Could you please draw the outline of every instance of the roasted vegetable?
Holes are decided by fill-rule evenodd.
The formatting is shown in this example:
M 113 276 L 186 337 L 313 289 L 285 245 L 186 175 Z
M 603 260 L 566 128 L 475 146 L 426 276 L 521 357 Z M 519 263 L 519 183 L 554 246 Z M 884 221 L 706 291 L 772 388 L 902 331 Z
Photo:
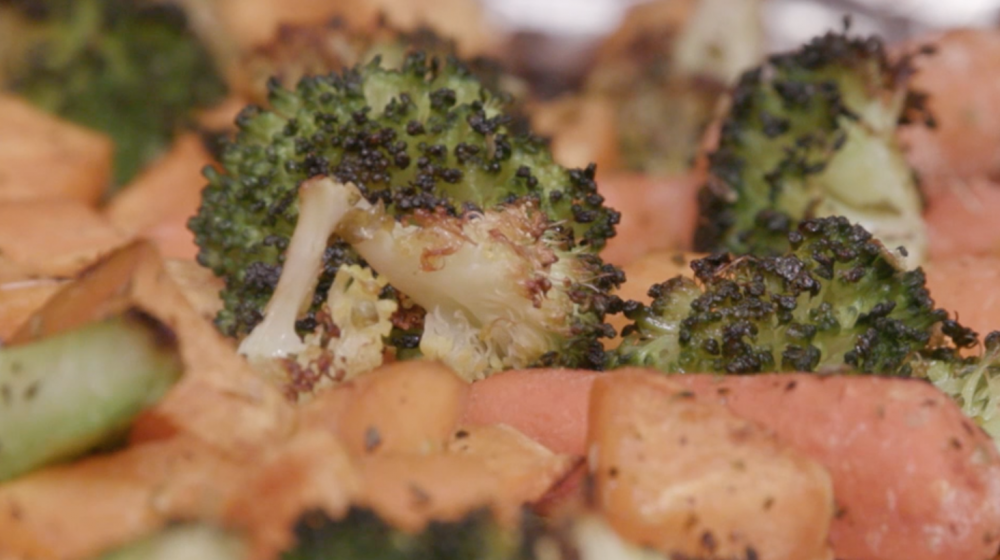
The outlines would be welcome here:
M 704 372 L 749 373 L 776 371 L 853 371 L 891 375 L 908 375 L 919 352 L 936 347 L 965 348 L 977 343 L 977 335 L 948 317 L 947 311 L 937 309 L 926 288 L 922 269 L 904 270 L 895 256 L 861 226 L 850 224 L 846 218 L 835 217 L 804 221 L 788 236 L 791 252 L 781 256 L 743 256 L 717 255 L 692 262 L 697 281 L 681 276 L 653 286 L 649 295 L 655 299 L 648 306 L 633 302 L 626 305 L 626 315 L 634 322 L 622 331 L 626 336 L 611 358 L 612 366 L 631 365 L 648 366 L 668 372 Z
M 68 332 L 22 345 L 0 349 L 0 480 L 8 479 L 49 463 L 71 458 L 108 442 L 123 433 L 137 414 L 158 400 L 181 375 L 181 365 L 173 335 L 165 326 L 138 312 L 130 312 L 121 316 L 90 324 Z
M 698 251 L 726 250 L 739 254 L 774 255 L 788 251 L 788 236 L 800 221 L 814 217 L 843 216 L 864 226 L 889 247 L 905 246 L 910 264 L 919 264 L 925 256 L 927 244 L 919 188 L 895 136 L 898 124 L 930 118 L 922 109 L 923 98 L 907 87 L 912 72 L 908 56 L 892 61 L 879 38 L 856 38 L 832 31 L 787 54 L 773 55 L 764 65 L 743 74 L 731 96 L 729 112 L 723 122 L 718 148 L 709 155 L 709 179 L 699 194 L 700 217 L 693 244 Z
M 114 181 L 121 186 L 134 176 L 142 167 L 166 149 L 176 132 L 191 122 L 193 109 L 210 105 L 221 98 L 226 89 L 208 53 L 190 29 L 184 12 L 174 4 L 131 0 L 0 0 L 0 86 L 12 89 L 48 111 L 111 136 L 116 146 Z
M 458 60 L 429 58 L 417 53 L 407 58 L 401 70 L 386 70 L 375 61 L 344 73 L 304 79 L 294 92 L 273 84 L 270 110 L 249 107 L 239 116 L 240 134 L 225 150 L 223 173 L 210 169 L 200 212 L 189 222 L 200 248 L 199 261 L 227 281 L 217 325 L 227 334 L 243 337 L 262 320 L 268 303 L 268 331 L 281 330 L 283 335 L 261 334 L 243 345 L 246 353 L 267 357 L 302 353 L 292 322 L 300 333 L 336 338 L 351 327 L 329 319 L 347 296 L 368 311 L 353 314 L 365 326 L 390 322 L 395 328 L 387 338 L 382 326 L 368 336 L 398 358 L 421 353 L 443 359 L 471 379 L 501 368 L 553 364 L 595 368 L 603 364 L 603 351 L 597 339 L 611 334 L 602 321 L 605 313 L 616 309 L 617 299 L 607 294 L 623 280 L 619 270 L 602 263 L 597 254 L 613 234 L 620 214 L 604 206 L 594 181 L 594 169 L 568 170 L 555 164 L 539 138 L 507 132 L 503 101 L 481 85 Z M 320 356 L 305 357 L 336 379 L 358 368 L 329 367 L 332 361 Z M 279 277 L 289 286 L 278 293 Z M 379 358 L 381 347 L 367 354 Z M 310 311 L 299 318 L 301 305 Z

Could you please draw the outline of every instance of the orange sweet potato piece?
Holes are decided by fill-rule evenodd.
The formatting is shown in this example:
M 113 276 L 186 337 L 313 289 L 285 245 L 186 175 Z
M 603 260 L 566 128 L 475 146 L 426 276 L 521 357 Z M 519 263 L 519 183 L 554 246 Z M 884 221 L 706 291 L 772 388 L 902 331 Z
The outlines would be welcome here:
M 1000 283 L 1000 255 L 987 255 L 981 256 L 965 255 L 946 259 L 933 260 L 924 266 L 928 286 L 937 306 L 947 310 L 956 315 L 961 323 L 984 335 L 994 330 L 1000 330 L 1000 293 L 996 290 Z
M 535 370 L 514 370 L 498 373 L 471 385 L 462 422 L 471 425 L 507 424 L 555 452 L 583 456 L 587 430 L 587 414 L 590 390 L 594 379 L 601 374 L 592 371 L 561 369 L 539 369 Z
M 186 437 L 150 443 L 107 455 L 93 457 L 70 464 L 48 468 L 0 485 L 0 557 L 49 559 L 88 558 L 104 550 L 145 535 L 171 521 L 215 516 L 238 488 L 233 484 L 244 466 L 227 458 L 195 438 Z
M 0 252 L 12 261 L 31 268 L 41 275 L 69 277 L 74 275 L 100 258 L 126 243 L 129 238 L 119 232 L 96 211 L 82 202 L 70 199 L 51 200 L 25 200 L 14 202 L 0 202 Z
M 478 458 L 482 460 L 487 471 L 492 473 L 500 480 L 505 491 L 526 501 L 534 501 L 545 495 L 554 485 L 569 473 L 579 461 L 569 455 L 557 454 L 510 426 L 494 424 L 479 426 L 465 426 L 455 432 L 447 445 L 446 452 L 455 455 Z
M 932 180 L 944 177 L 969 177 L 994 174 L 1000 170 L 1000 82 L 991 78 L 997 74 L 1000 57 L 1000 31 L 993 29 L 960 29 L 921 39 L 915 43 L 932 45 L 937 51 L 932 55 L 916 57 L 915 62 L 918 71 L 913 80 L 912 88 L 929 94 L 928 105 L 936 121 L 936 127 L 932 129 L 918 126 L 902 127 L 900 135 L 909 148 L 908 159 L 924 177 Z
M 35 279 L 0 283 L 0 342 L 10 338 L 16 331 L 20 329 L 33 313 L 44 305 L 60 287 L 64 282 L 59 280 L 45 279 Z
M 333 389 L 322 393 L 303 407 L 300 422 L 303 429 L 322 428 L 337 434 L 351 453 L 357 455 L 396 453 L 424 454 L 443 451 L 446 442 L 457 426 L 464 404 L 468 383 L 459 378 L 453 371 L 440 363 L 428 361 L 411 361 L 391 364 L 360 376 Z
M 927 202 L 924 217 L 928 229 L 929 257 L 931 261 L 954 258 L 963 255 L 1000 254 L 1000 221 L 995 217 L 1000 205 L 1000 183 L 987 177 L 973 177 L 966 179 L 953 178 L 937 180 L 939 184 L 933 184 L 927 181 L 925 190 Z
M 345 513 L 360 491 L 360 478 L 344 447 L 333 435 L 320 429 L 297 434 L 291 441 L 265 454 L 260 464 L 244 473 L 238 483 L 240 490 L 227 505 L 221 516 L 227 525 L 243 531 L 249 537 L 253 560 L 270 560 L 294 543 L 291 529 L 303 512 L 320 509 L 335 518 Z
M 610 240 L 602 256 L 605 260 L 622 266 L 651 252 L 667 250 L 683 251 L 690 249 L 697 216 L 697 206 L 696 193 L 702 182 L 700 175 L 692 174 L 669 177 L 655 177 L 636 174 L 618 174 L 601 176 L 598 185 L 599 192 L 605 197 L 608 206 L 622 213 L 616 236 Z
M 40 199 L 68 199 L 92 206 L 98 203 L 111 181 L 113 143 L 108 137 L 50 115 L 17 97 L 0 93 L 0 171 L 0 202 Z
M 148 167 L 133 181 L 111 199 L 105 209 L 105 214 L 113 225 L 127 235 L 144 237 L 154 240 L 165 257 L 193 259 L 197 252 L 193 237 L 186 225 L 189 218 L 196 213 L 201 201 L 201 192 L 207 181 L 201 174 L 203 168 L 213 162 L 198 135 L 188 134 L 178 138 L 168 153 Z
M 991 439 L 973 424 L 947 396 L 923 381 L 865 376 L 824 376 L 798 374 L 743 377 L 675 376 L 670 379 L 706 399 L 726 404 L 736 414 L 770 427 L 784 441 L 826 466 L 832 476 L 838 511 L 831 530 L 831 542 L 837 557 L 864 560 L 941 560 L 963 558 L 992 558 L 1000 548 L 1000 455 Z
M 621 536 L 669 554 L 702 557 L 819 560 L 833 558 L 826 540 L 834 508 L 830 477 L 819 464 L 802 455 L 757 424 L 737 417 L 721 405 L 697 401 L 691 393 L 661 375 L 637 371 L 620 372 L 598 377 L 593 386 L 590 415 L 590 470 L 594 473 L 596 502 Z

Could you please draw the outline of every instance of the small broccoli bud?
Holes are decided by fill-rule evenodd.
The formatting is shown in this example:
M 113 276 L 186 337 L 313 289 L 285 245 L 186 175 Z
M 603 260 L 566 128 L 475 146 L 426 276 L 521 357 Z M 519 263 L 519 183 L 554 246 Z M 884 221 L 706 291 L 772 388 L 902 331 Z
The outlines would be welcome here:
M 732 94 L 728 114 L 722 125 L 719 146 L 710 156 L 710 178 L 699 194 L 700 220 L 694 239 L 697 251 L 729 250 L 738 254 L 780 254 L 786 252 L 788 235 L 800 221 L 813 217 L 842 216 L 862 225 L 889 247 L 905 246 L 909 265 L 919 264 L 926 254 L 926 234 L 922 217 L 922 202 L 913 170 L 908 165 L 894 134 L 899 123 L 913 120 L 917 96 L 906 87 L 911 72 L 909 58 L 891 62 L 878 38 L 859 39 L 832 32 L 811 41 L 796 52 L 772 56 L 765 65 L 743 74 Z
M 667 372 L 716 372 L 738 374 L 783 371 L 850 371 L 890 375 L 909 375 L 919 352 L 938 347 L 961 348 L 975 343 L 976 334 L 948 318 L 946 311 L 936 308 L 926 288 L 923 271 L 902 269 L 897 257 L 859 225 L 852 225 L 844 217 L 804 220 L 789 237 L 790 253 L 778 256 L 733 256 L 722 254 L 691 262 L 697 279 L 677 278 L 652 287 L 650 306 L 632 305 L 625 310 L 630 321 L 621 344 L 610 356 L 610 366 L 641 365 Z

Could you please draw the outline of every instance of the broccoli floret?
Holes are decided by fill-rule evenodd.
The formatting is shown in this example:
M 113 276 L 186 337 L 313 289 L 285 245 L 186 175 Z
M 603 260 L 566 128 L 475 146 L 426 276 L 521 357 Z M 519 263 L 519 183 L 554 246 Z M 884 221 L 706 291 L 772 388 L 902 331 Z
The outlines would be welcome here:
M 518 531 L 502 527 L 488 510 L 478 510 L 457 521 L 451 522 L 431 522 L 419 533 L 408 533 L 392 527 L 370 510 L 354 507 L 341 519 L 333 520 L 323 512 L 308 512 L 301 517 L 295 527 L 295 547 L 281 555 L 282 560 L 323 560 L 335 558 L 346 560 L 466 559 L 501 560 L 527 559 L 534 557 L 522 545 Z
M 1000 331 L 993 331 L 985 337 L 982 352 L 977 356 L 965 356 L 953 349 L 941 349 L 924 353 L 921 359 L 914 364 L 914 376 L 927 379 L 958 403 L 967 416 L 973 419 L 1000 445 Z
M 205 48 L 194 38 L 183 11 L 173 4 L 145 2 L 137 0 L 0 0 L 0 19 L 10 23 L 2 29 L 6 36 L 0 38 L 0 83 L 48 111 L 85 126 L 107 133 L 115 142 L 114 180 L 119 186 L 128 182 L 143 166 L 164 151 L 179 128 L 190 124 L 193 109 L 210 105 L 221 98 L 226 89 Z
M 419 534 L 408 533 L 392 528 L 371 511 L 355 507 L 342 519 L 332 520 L 324 512 L 308 512 L 300 518 L 295 527 L 296 545 L 282 555 L 282 560 L 325 560 L 334 558 L 346 560 L 560 560 L 666 560 L 663 555 L 626 542 L 599 515 L 584 512 L 562 517 L 556 523 L 548 523 L 529 514 L 522 515 L 519 526 L 509 527 L 499 524 L 487 509 L 475 511 L 456 521 L 429 523 Z
M 962 348 L 976 344 L 976 336 L 933 305 L 922 269 L 905 270 L 891 253 L 865 229 L 840 216 L 803 221 L 789 236 L 790 253 L 779 256 L 734 256 L 720 254 L 692 262 L 696 280 L 681 277 L 653 286 L 649 293 L 653 300 L 648 307 L 632 301 L 625 305 L 625 314 L 634 322 L 623 330 L 624 340 L 611 356 L 611 366 L 635 365 L 651 367 L 667 372 L 715 372 L 739 374 L 781 371 L 852 371 L 892 375 L 908 375 L 919 352 L 935 348 Z
M 864 226 L 889 247 L 906 246 L 911 264 L 921 263 L 926 251 L 926 234 L 921 214 L 922 201 L 914 173 L 905 160 L 894 133 L 899 124 L 929 118 L 922 106 L 923 97 L 907 88 L 912 69 L 908 56 L 891 62 L 879 38 L 854 38 L 832 31 L 791 53 L 772 56 L 764 65 L 743 74 L 731 95 L 729 111 L 722 125 L 718 148 L 709 155 L 711 175 L 699 194 L 700 217 L 695 236 L 695 250 L 707 252 L 725 250 L 739 254 L 778 255 L 788 250 L 788 235 L 802 219 L 840 215 Z
M 400 70 L 386 70 L 376 60 L 343 73 L 303 79 L 294 92 L 272 83 L 270 111 L 250 106 L 238 118 L 239 134 L 225 149 L 222 172 L 207 168 L 208 181 L 199 213 L 189 223 L 200 249 L 198 260 L 227 282 L 217 326 L 230 336 L 245 337 L 263 318 L 267 304 L 269 323 L 244 348 L 249 355 L 285 356 L 305 350 L 297 336 L 317 331 L 324 307 L 340 305 L 329 294 L 339 270 L 354 265 L 371 268 L 388 283 L 375 298 L 397 300 L 387 352 L 397 343 L 412 356 L 415 348 L 448 361 L 470 378 L 501 368 L 556 364 L 595 368 L 604 363 L 599 337 L 610 334 L 602 318 L 618 301 L 607 294 L 623 280 L 621 272 L 596 256 L 614 232 L 620 214 L 604 205 L 594 180 L 595 169 L 568 170 L 555 164 L 541 139 L 508 132 L 503 99 L 494 96 L 455 59 L 440 60 L 417 53 L 408 57 Z M 320 189 L 299 188 L 310 178 L 329 177 Z M 427 251 L 415 261 L 392 251 Z M 442 343 L 447 336 L 455 337 L 450 351 Z M 279 278 L 288 286 L 276 295 Z

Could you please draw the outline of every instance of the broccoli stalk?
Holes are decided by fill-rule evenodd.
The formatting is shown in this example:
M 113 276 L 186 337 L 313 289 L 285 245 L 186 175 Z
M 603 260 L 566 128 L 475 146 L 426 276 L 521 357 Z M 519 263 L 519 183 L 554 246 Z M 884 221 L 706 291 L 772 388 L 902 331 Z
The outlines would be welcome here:
M 905 246 L 911 264 L 919 264 L 926 254 L 926 234 L 922 217 L 922 201 L 916 180 L 895 137 L 896 126 L 922 116 L 922 97 L 908 89 L 907 83 L 912 71 L 909 57 L 892 63 L 878 38 L 858 39 L 831 32 L 810 42 L 797 51 L 771 57 L 765 65 L 743 74 L 732 94 L 729 112 L 723 123 L 718 147 L 710 156 L 710 178 L 699 194 L 700 220 L 695 236 L 696 251 L 726 250 L 739 254 L 782 254 L 788 250 L 787 236 L 800 221 L 813 217 L 842 216 L 865 227 L 889 247 Z
M 0 350 L 0 480 L 8 479 L 53 462 L 72 458 L 108 442 L 121 434 L 141 411 L 159 400 L 180 376 L 182 368 L 173 336 L 163 325 L 138 312 L 130 313 L 35 342 Z
M 156 533 L 101 554 L 96 560 L 245 560 L 251 557 L 245 542 L 239 537 L 212 526 L 199 524 L 182 524 L 168 527 Z
M 318 274 L 326 241 L 334 233 L 348 242 L 378 275 L 427 311 L 419 349 L 425 357 L 442 361 L 470 380 L 504 369 L 528 367 L 556 356 L 583 364 L 603 357 L 598 337 L 611 335 L 601 318 L 612 297 L 590 286 L 601 283 L 602 267 L 598 258 L 571 246 L 570 242 L 529 199 L 494 210 L 451 216 L 443 212 L 417 212 L 404 224 L 393 219 L 381 204 L 369 204 L 356 186 L 318 177 L 301 185 L 299 198 L 300 218 L 289 247 L 282 276 L 262 322 L 242 343 L 239 350 L 255 359 L 302 353 L 306 349 L 294 330 L 295 318 L 309 297 Z M 356 329 L 336 323 L 341 338 L 350 336 Z M 385 333 L 372 330 L 374 348 Z M 327 302 L 332 309 L 340 303 L 334 299 Z M 331 299 L 343 294 L 331 291 Z
M 851 371 L 893 375 L 909 375 L 920 352 L 940 348 L 963 348 L 976 344 L 976 334 L 950 319 L 945 311 L 936 308 L 926 288 L 922 269 L 905 270 L 894 255 L 861 226 L 850 224 L 846 218 L 834 217 L 803 221 L 789 236 L 790 253 L 780 256 L 744 256 L 716 255 L 691 263 L 697 279 L 676 278 L 650 288 L 651 305 L 627 302 L 625 313 L 633 322 L 623 330 L 623 341 L 610 357 L 610 366 L 641 365 L 667 372 L 696 372 L 749 373 L 783 371 Z

